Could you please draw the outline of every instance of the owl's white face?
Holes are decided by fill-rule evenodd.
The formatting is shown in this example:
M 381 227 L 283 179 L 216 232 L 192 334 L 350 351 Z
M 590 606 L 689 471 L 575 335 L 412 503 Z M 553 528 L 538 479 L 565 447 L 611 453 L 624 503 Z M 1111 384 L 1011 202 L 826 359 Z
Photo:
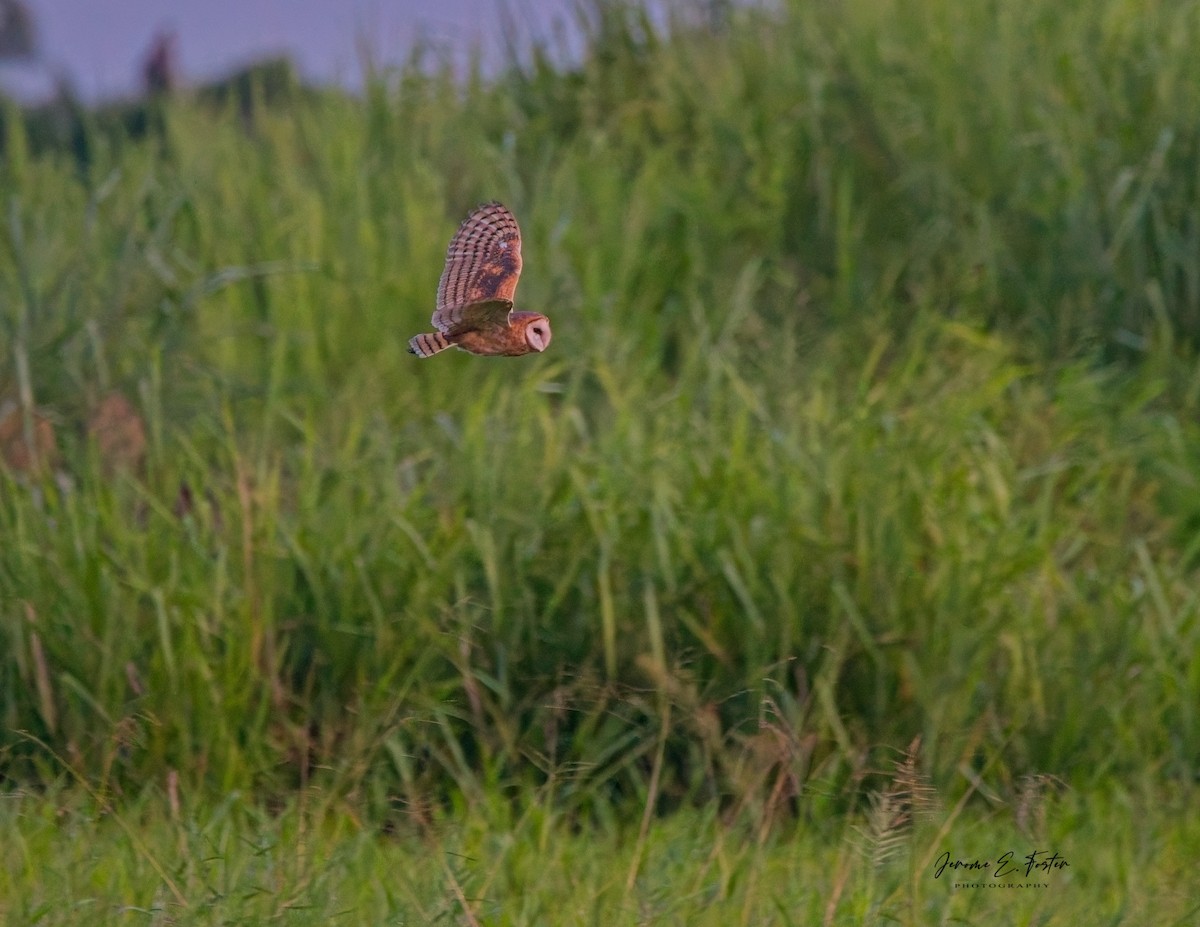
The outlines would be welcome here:
M 540 317 L 529 323 L 525 330 L 525 336 L 528 344 L 535 352 L 542 352 L 549 346 L 552 336 L 549 321 L 546 317 Z

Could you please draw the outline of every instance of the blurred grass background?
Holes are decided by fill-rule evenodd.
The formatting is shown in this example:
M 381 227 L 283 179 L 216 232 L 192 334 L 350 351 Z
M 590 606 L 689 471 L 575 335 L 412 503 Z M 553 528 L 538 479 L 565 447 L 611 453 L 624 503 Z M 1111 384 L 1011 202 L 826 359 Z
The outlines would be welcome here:
M 581 9 L 588 49 L 576 65 L 540 48 L 496 78 L 458 77 L 418 49 L 409 68 L 375 74 L 364 99 L 310 92 L 281 105 L 166 101 L 146 137 L 83 122 L 85 146 L 40 148 L 11 109 L 4 118 L 0 277 L 7 468 L 0 475 L 0 775 L 10 788 L 84 787 L 100 809 L 180 793 L 201 804 L 235 792 L 255 807 L 283 807 L 314 786 L 353 820 L 400 831 L 536 793 L 562 826 L 628 827 L 647 811 L 703 807 L 751 827 L 818 826 L 863 813 L 916 738 L 922 773 L 947 801 L 1014 810 L 1039 781 L 1131 805 L 1193 808 L 1200 749 L 1200 364 L 1200 6 L 1185 2 L 792 2 L 778 10 L 677 8 L 669 34 L 637 7 L 603 1 Z M 497 198 L 522 222 L 526 268 L 517 303 L 551 315 L 556 341 L 547 355 L 512 362 L 445 356 L 419 364 L 404 347 L 427 324 L 447 238 L 472 205 Z M 115 393 L 128 399 L 132 452 L 111 451 L 96 416 Z

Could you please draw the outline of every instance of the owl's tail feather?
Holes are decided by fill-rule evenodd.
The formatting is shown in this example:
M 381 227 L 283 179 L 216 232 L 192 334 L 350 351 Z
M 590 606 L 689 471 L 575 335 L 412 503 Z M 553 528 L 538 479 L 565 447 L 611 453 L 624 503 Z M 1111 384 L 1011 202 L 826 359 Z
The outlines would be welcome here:
M 419 334 L 410 339 L 408 351 L 421 358 L 429 357 L 451 347 L 451 343 L 440 333 L 427 333 Z

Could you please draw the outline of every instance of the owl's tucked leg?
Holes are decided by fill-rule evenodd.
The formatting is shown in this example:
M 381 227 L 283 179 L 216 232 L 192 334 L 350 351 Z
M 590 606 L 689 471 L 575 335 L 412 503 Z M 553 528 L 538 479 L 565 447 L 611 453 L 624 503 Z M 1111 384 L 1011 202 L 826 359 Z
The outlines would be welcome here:
M 410 338 L 408 352 L 422 358 L 431 356 L 453 346 L 441 333 L 423 333 Z

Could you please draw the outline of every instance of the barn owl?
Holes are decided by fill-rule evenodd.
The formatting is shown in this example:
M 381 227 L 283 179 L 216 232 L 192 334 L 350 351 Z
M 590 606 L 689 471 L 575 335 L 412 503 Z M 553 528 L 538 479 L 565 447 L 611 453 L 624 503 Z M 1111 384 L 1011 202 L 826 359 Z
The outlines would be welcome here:
M 410 340 L 408 350 L 419 357 L 429 357 L 452 346 L 477 355 L 512 356 L 544 351 L 551 342 L 551 330 L 548 318 L 540 313 L 513 310 L 513 298 L 522 266 L 520 230 L 511 212 L 497 201 L 479 207 L 468 216 L 451 240 L 438 289 L 436 307 L 431 321 L 437 332 L 417 335 Z

